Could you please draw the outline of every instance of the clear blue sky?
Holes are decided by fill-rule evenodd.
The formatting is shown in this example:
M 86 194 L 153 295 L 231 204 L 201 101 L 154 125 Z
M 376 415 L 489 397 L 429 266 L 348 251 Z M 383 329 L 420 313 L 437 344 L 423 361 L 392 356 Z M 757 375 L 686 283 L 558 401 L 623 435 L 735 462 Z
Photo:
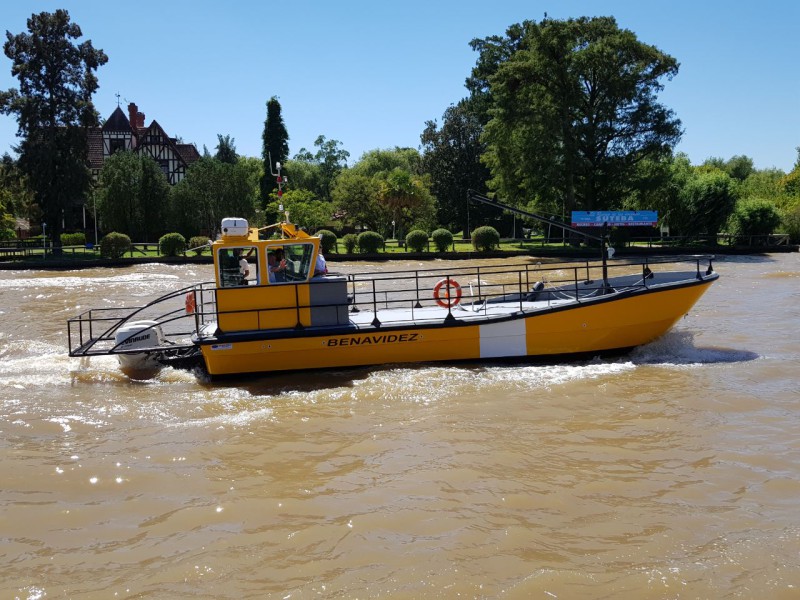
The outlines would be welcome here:
M 468 46 L 470 39 L 503 34 L 509 25 L 530 19 L 612 15 L 621 26 L 676 58 L 681 64 L 679 75 L 666 83 L 660 99 L 681 118 L 685 132 L 679 147 L 697 165 L 709 157 L 751 156 L 757 168 L 792 169 L 800 142 L 800 34 L 800 1 L 750 2 L 702 0 L 672 2 L 572 0 L 440 0 L 388 2 L 377 0 L 216 1 L 188 0 L 114 2 L 107 0 L 8 0 L 0 3 L 0 30 L 21 33 L 31 13 L 66 8 L 87 39 L 106 52 L 110 61 L 98 71 L 100 87 L 93 101 L 104 119 L 114 111 L 119 93 L 124 107 L 135 101 L 149 123 L 155 118 L 168 133 L 214 153 L 218 134 L 231 135 L 239 155 L 260 156 L 267 99 L 278 96 L 289 135 L 291 156 L 304 147 L 311 150 L 318 135 L 340 141 L 354 163 L 366 150 L 418 145 L 426 120 L 439 119 L 446 108 L 466 95 L 464 81 L 478 56 Z M 16 142 L 16 120 L 0 115 L 0 154 Z M 11 61 L 0 54 L 0 90 L 19 86 L 10 73 Z

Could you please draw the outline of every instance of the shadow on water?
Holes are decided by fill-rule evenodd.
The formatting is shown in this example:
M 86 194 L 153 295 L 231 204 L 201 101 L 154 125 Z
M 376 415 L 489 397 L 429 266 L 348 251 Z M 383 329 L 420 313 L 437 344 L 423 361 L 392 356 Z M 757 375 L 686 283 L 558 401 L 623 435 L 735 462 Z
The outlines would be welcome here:
M 366 380 L 372 372 L 383 367 L 355 367 L 348 369 L 324 369 L 304 371 L 288 371 L 276 373 L 227 376 L 213 379 L 197 374 L 198 382 L 207 387 L 226 387 L 235 386 L 246 391 L 253 396 L 277 396 L 293 392 L 308 393 L 335 388 L 352 388 L 356 382 Z
M 746 350 L 712 347 L 695 347 L 693 333 L 688 331 L 672 331 L 655 341 L 651 343 L 632 350 L 627 358 L 637 365 L 669 364 L 678 365 L 728 363 L 746 362 L 760 358 L 759 354 Z

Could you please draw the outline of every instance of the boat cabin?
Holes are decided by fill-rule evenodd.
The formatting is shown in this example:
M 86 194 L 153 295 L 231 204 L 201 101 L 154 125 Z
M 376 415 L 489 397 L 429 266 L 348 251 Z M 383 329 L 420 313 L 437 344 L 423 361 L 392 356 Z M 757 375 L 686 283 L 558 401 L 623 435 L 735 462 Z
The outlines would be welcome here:
M 227 218 L 222 221 L 222 235 L 212 246 L 215 274 L 218 330 L 226 333 L 277 329 L 336 326 L 348 324 L 347 303 L 347 281 L 345 277 L 328 275 L 320 260 L 320 238 L 309 235 L 289 223 L 281 223 L 260 229 L 250 228 L 246 219 Z

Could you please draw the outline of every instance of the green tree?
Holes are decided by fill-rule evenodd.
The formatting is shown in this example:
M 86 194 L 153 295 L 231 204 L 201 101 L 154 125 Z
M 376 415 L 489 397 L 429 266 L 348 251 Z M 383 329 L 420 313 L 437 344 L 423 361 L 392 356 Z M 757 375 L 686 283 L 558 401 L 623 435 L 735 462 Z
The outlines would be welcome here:
M 323 201 L 329 202 L 334 181 L 336 177 L 347 165 L 350 153 L 340 148 L 341 142 L 334 140 L 328 140 L 320 134 L 314 143 L 317 150 L 314 155 L 303 147 L 295 156 L 292 165 L 296 163 L 305 163 L 312 166 L 313 175 L 306 178 L 306 185 L 311 185 L 315 187 L 307 187 Z M 296 181 L 294 171 L 292 171 L 293 186 Z
M 741 182 L 745 181 L 749 176 L 755 172 L 755 168 L 752 158 L 742 155 L 737 155 L 728 160 L 725 165 L 725 170 L 729 176 Z
M 389 209 L 378 201 L 380 187 L 379 182 L 366 174 L 360 173 L 353 169 L 349 169 L 342 172 L 336 180 L 332 192 L 334 210 L 340 217 L 344 224 L 352 226 L 363 225 L 372 230 L 383 230 L 391 220 Z
M 17 162 L 13 160 L 9 154 L 5 153 L 0 161 L 0 212 L 5 212 L 11 215 L 39 221 L 41 213 L 27 184 L 27 179 L 17 166 Z
M 783 185 L 783 181 L 786 175 L 782 170 L 775 168 L 756 170 L 751 173 L 742 183 L 739 187 L 739 192 L 742 199 L 754 197 L 768 199 L 774 199 L 776 203 L 780 203 L 782 197 L 787 194 Z
M 125 232 L 135 240 L 145 242 L 154 241 L 165 229 L 165 220 L 169 214 L 170 186 L 162 170 L 152 157 L 131 152 L 117 152 L 106 160 L 101 171 L 97 192 L 97 203 L 98 215 L 105 229 Z
M 59 9 L 54 13 L 33 14 L 27 21 L 28 33 L 21 33 L 15 36 L 7 32 L 4 53 L 13 62 L 12 74 L 19 79 L 20 88 L 0 92 L 0 112 L 18 116 L 18 137 L 22 138 L 18 148 L 20 170 L 24 173 L 53 236 L 56 254 L 60 254 L 60 237 L 63 219 L 70 228 L 73 218 L 71 207 L 83 201 L 90 188 L 91 176 L 87 164 L 88 147 L 87 128 L 98 123 L 97 114 L 90 98 L 99 86 L 94 72 L 108 60 L 103 51 L 94 48 L 89 40 L 76 45 L 71 41 L 83 37 L 79 25 L 71 22 L 67 11 Z
M 234 164 L 224 163 L 214 159 L 202 158 L 191 165 L 186 175 L 173 189 L 173 227 L 188 237 L 201 233 L 211 236 L 219 230 L 223 217 L 237 217 L 251 219 L 255 216 L 255 209 L 259 191 L 253 184 L 252 170 L 246 162 L 238 162 Z
M 398 168 L 417 174 L 422 174 L 422 157 L 416 149 L 395 147 L 394 149 L 379 149 L 366 152 L 357 163 L 351 168 L 361 174 L 371 177 L 377 175 L 386 174 Z
M 284 205 L 284 210 L 289 212 L 289 218 L 291 222 L 309 231 L 315 231 L 331 222 L 333 207 L 331 203 L 317 200 L 316 196 L 309 190 L 301 189 L 302 190 L 292 189 L 285 192 L 280 200 L 273 194 L 271 203 L 267 206 L 267 212 L 270 216 L 275 215 L 275 220 L 282 220 L 283 216 L 278 209 L 280 205 Z
M 405 225 L 429 230 L 435 222 L 435 202 L 430 192 L 430 183 L 421 170 L 421 156 L 417 150 L 409 148 L 396 148 L 392 150 L 374 150 L 366 153 L 350 168 L 342 170 L 335 179 L 331 194 L 337 214 L 345 224 L 365 226 L 370 229 L 387 234 L 392 232 L 391 220 L 395 220 L 401 231 Z
M 240 168 L 246 172 L 251 189 L 260 190 L 260 182 L 263 175 L 263 163 L 260 159 L 255 157 L 239 156 L 237 162 L 240 166 Z
M 782 219 L 782 231 L 789 234 L 791 243 L 796 244 L 800 241 L 800 203 L 798 203 L 785 210 Z
M 287 173 L 291 173 L 290 185 L 291 189 L 300 190 L 308 190 L 316 195 L 321 186 L 320 179 L 321 175 L 319 166 L 311 162 L 303 160 L 290 159 L 286 161 L 285 169 Z
M 429 185 L 424 177 L 415 175 L 404 169 L 398 167 L 380 177 L 379 192 L 379 199 L 386 207 L 396 226 L 398 234 L 402 238 L 402 232 L 411 226 L 429 230 L 435 223 L 435 204 L 429 189 Z
M 800 198 L 800 147 L 796 147 L 797 157 L 793 170 L 782 179 L 781 183 L 786 194 L 799 198 Z
M 753 198 L 737 202 L 734 210 L 730 217 L 728 224 L 729 233 L 739 236 L 741 242 L 752 243 L 749 236 L 763 236 L 772 234 L 781 222 L 781 216 L 773 203 L 766 200 Z
M 491 118 L 483 136 L 488 148 L 485 159 L 493 174 L 492 186 L 510 201 L 535 199 L 546 204 L 562 204 L 565 213 L 577 208 L 589 210 L 611 208 L 630 192 L 630 175 L 641 161 L 666 156 L 681 137 L 680 124 L 671 111 L 657 102 L 657 93 L 663 89 L 661 78 L 674 76 L 679 69 L 676 60 L 654 47 L 640 42 L 632 32 L 619 28 L 613 17 L 582 18 L 563 21 L 546 18 L 539 23 L 529 21 L 510 27 L 507 38 L 487 38 L 472 44 L 481 54 L 470 82 L 481 98 L 491 98 Z
M 224 163 L 235 164 L 238 159 L 235 146 L 235 140 L 228 135 L 224 136 L 217 134 L 218 140 L 218 144 L 216 147 L 217 152 L 214 156 L 214 158 Z
M 735 186 L 733 181 L 727 173 L 716 170 L 711 172 L 701 172 L 688 179 L 679 195 L 679 200 L 684 206 L 686 219 L 681 228 L 681 234 L 686 235 L 708 234 L 712 237 L 711 242 L 716 243 L 716 234 L 720 232 L 734 209 L 736 202 Z
M 289 156 L 289 136 L 281 114 L 281 105 L 274 95 L 267 103 L 267 115 L 262 136 L 262 156 L 264 167 L 260 187 L 261 205 L 265 206 L 269 200 L 269 196 L 277 187 L 276 178 L 271 174 L 277 171 L 276 163 L 284 164 Z
M 480 223 L 490 214 L 491 208 L 480 205 L 469 206 L 467 198 L 469 189 L 482 194 L 486 193 L 486 183 L 491 175 L 480 159 L 486 148 L 480 139 L 483 129 L 479 114 L 473 109 L 476 101 L 467 99 L 449 107 L 443 115 L 441 128 L 433 121 L 428 121 L 421 137 L 423 151 L 422 168 L 430 176 L 432 193 L 437 199 L 437 217 L 439 223 L 451 229 L 461 229 L 465 238 L 470 234 L 470 218 Z

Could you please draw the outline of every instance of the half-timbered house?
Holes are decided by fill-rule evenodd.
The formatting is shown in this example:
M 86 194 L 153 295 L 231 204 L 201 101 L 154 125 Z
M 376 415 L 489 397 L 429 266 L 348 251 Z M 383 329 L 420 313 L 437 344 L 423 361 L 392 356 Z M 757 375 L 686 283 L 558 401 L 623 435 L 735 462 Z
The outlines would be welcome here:
M 201 157 L 194 145 L 181 143 L 167 135 L 162 127 L 154 119 L 149 126 L 145 126 L 145 114 L 139 111 L 136 103 L 129 103 L 127 116 L 119 105 L 112 114 L 101 127 L 97 127 L 89 129 L 89 164 L 96 179 L 106 159 L 119 150 L 127 150 L 150 156 L 158 163 L 170 184 L 174 185 L 183 179 L 189 166 Z

